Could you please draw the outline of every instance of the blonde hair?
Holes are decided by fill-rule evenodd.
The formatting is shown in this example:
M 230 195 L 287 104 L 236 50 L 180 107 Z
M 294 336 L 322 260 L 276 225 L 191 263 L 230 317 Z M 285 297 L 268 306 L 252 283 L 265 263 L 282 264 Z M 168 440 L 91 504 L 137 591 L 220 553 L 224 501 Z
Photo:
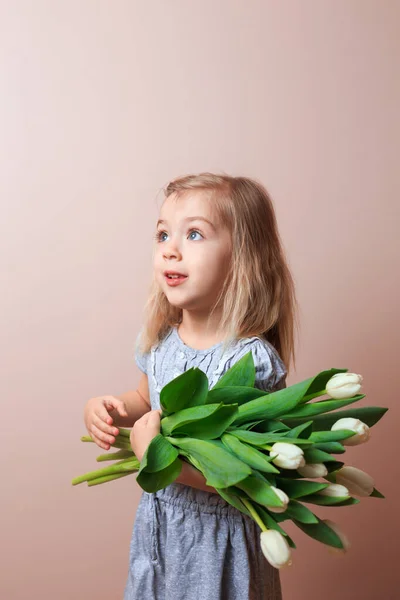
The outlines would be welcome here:
M 178 198 L 189 192 L 206 192 L 214 214 L 230 230 L 232 246 L 232 256 L 228 274 L 222 286 L 221 292 L 211 311 L 210 317 L 217 306 L 222 310 L 218 332 L 224 332 L 224 349 L 235 339 L 258 336 L 272 344 L 284 363 L 289 374 L 291 362 L 295 368 L 294 325 L 298 326 L 297 314 L 298 306 L 295 294 L 295 284 L 288 266 L 280 238 L 272 201 L 265 187 L 254 179 L 205 172 L 198 174 L 192 174 L 174 179 L 163 189 L 165 198 L 173 194 Z M 154 277 L 144 311 L 144 322 L 140 338 L 139 349 L 145 354 L 166 336 L 171 327 L 181 323 L 182 309 L 172 306 Z

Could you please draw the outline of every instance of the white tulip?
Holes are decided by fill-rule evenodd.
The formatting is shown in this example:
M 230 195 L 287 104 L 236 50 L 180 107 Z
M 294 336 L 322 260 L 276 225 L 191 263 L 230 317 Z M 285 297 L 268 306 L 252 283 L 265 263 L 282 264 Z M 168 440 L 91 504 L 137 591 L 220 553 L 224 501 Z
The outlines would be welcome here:
M 351 466 L 344 466 L 335 473 L 336 477 L 336 483 L 345 485 L 351 494 L 356 496 L 365 497 L 370 496 L 374 488 L 374 479 L 367 473 L 361 470 Z
M 279 513 L 285 512 L 290 499 L 289 498 L 286 493 L 282 490 L 273 486 L 271 486 L 271 488 L 279 498 L 283 501 L 284 505 L 283 507 L 269 506 L 270 505 L 265 506 L 272 512 Z
M 304 477 L 313 478 L 324 477 L 329 473 L 324 463 L 307 463 L 303 466 L 297 468 L 297 472 Z
M 361 375 L 353 373 L 337 373 L 330 378 L 326 385 L 326 394 L 333 398 L 338 399 L 348 398 L 352 397 L 360 392 L 361 386 L 363 379 Z
M 333 431 L 335 430 L 346 429 L 354 431 L 356 434 L 348 438 L 340 441 L 342 444 L 348 446 L 354 446 L 366 442 L 370 439 L 370 429 L 368 425 L 360 420 L 352 417 L 348 417 L 346 418 L 342 418 L 337 421 L 332 425 L 331 430 Z
M 339 497 L 345 496 L 349 496 L 349 490 L 344 486 L 339 484 L 333 483 L 334 484 L 330 484 L 325 488 L 323 489 L 318 491 L 317 494 L 324 496 Z
M 273 457 L 272 462 L 277 466 L 287 469 L 296 469 L 300 466 L 304 466 L 305 464 L 304 453 L 302 449 L 294 444 L 283 442 L 277 442 L 271 446 L 270 456 Z
M 290 547 L 284 536 L 279 532 L 271 529 L 261 533 L 260 538 L 260 543 L 263 554 L 269 563 L 275 568 L 279 569 L 285 566 L 289 566 L 292 564 Z
M 329 545 L 329 552 L 334 553 L 341 554 L 345 554 L 351 546 L 351 544 L 348 538 L 336 523 L 328 519 L 321 520 L 327 525 L 332 528 L 337 535 L 338 535 L 342 542 L 344 548 L 336 548 Z

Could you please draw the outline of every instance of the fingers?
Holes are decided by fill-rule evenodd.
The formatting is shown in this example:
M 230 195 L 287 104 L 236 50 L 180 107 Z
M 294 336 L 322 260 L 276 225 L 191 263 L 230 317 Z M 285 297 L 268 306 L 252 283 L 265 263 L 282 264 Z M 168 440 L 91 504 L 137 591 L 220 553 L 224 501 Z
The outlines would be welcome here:
M 108 434 L 111 436 L 116 436 L 119 434 L 119 430 L 117 427 L 109 425 L 97 414 L 99 413 L 95 413 L 92 419 L 92 423 L 97 426 L 100 430 L 106 434 Z
M 107 434 L 102 431 L 93 423 L 90 429 L 90 433 L 95 442 L 101 447 L 108 450 L 111 444 L 114 443 L 115 439 L 114 437 Z
M 105 408 L 109 410 L 113 408 L 117 410 L 118 414 L 123 417 L 127 417 L 128 415 L 124 403 L 119 399 L 112 396 L 111 396 L 104 399 Z
M 100 403 L 96 406 L 95 410 L 95 414 L 106 424 L 107 424 L 111 425 L 113 421 L 112 417 L 109 414 L 105 405 L 106 401 L 103 402 L 105 403 Z

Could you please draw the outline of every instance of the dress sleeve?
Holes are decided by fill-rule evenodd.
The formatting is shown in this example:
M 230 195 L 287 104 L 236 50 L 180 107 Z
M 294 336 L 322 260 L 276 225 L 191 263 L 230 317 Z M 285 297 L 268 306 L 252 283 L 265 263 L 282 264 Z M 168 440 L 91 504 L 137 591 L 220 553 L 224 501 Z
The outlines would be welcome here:
M 238 353 L 234 357 L 227 367 L 230 368 L 241 358 L 251 350 L 255 368 L 255 387 L 262 390 L 270 392 L 286 387 L 286 382 L 287 370 L 283 362 L 275 348 L 267 342 L 259 338 L 253 337 L 245 342 Z
M 286 387 L 286 382 L 287 370 L 278 353 L 273 346 L 269 344 L 265 341 L 260 339 L 256 339 L 251 349 L 255 366 L 255 387 L 265 391 L 271 392 Z
M 139 347 L 140 339 L 142 331 L 140 331 L 136 338 L 135 345 L 134 355 L 135 361 L 139 369 L 146 374 L 147 374 L 147 368 L 149 353 L 142 354 L 139 350 Z

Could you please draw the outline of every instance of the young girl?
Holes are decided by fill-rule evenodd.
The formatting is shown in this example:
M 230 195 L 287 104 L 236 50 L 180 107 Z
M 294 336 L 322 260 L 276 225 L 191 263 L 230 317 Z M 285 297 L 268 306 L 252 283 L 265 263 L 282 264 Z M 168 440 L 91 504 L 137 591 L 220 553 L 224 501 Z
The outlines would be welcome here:
M 252 352 L 256 373 L 256 387 L 270 392 L 286 386 L 287 367 L 294 356 L 294 328 L 297 303 L 295 298 L 294 283 L 284 256 L 271 199 L 262 184 L 248 178 L 202 173 L 172 180 L 164 191 L 166 196 L 160 211 L 154 251 L 154 276 L 146 309 L 144 325 L 136 340 L 135 362 L 143 373 L 137 390 L 118 397 L 106 396 L 91 399 L 85 407 L 85 422 L 90 434 L 99 446 L 108 450 L 118 432 L 118 426 L 132 426 L 131 445 L 140 461 L 150 441 L 160 430 L 160 391 L 170 381 L 192 367 L 198 367 L 206 374 L 211 389 L 227 370 L 248 352 Z M 129 573 L 123 600 L 278 600 L 282 599 L 279 572 L 268 563 L 261 552 L 259 528 L 254 521 L 227 503 L 193 466 L 183 461 L 181 473 L 174 483 L 153 494 L 143 492 L 137 511 L 130 548 Z

